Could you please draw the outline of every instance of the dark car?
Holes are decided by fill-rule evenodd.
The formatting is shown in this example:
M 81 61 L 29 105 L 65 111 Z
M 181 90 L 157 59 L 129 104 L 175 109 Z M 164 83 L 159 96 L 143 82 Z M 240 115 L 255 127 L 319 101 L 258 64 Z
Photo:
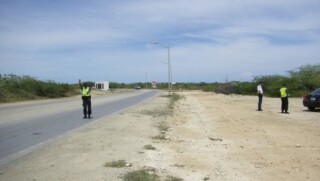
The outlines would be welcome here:
M 305 96 L 304 95 L 303 104 L 306 108 L 307 106 L 309 110 L 313 110 L 318 107 L 320 107 L 320 88 L 317 89 Z

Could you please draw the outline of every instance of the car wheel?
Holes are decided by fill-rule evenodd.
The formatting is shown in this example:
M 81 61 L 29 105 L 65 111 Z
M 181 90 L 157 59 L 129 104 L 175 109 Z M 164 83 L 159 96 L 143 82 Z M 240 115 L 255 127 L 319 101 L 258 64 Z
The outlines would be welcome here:
M 309 110 L 314 110 L 316 108 L 314 107 L 308 107 Z

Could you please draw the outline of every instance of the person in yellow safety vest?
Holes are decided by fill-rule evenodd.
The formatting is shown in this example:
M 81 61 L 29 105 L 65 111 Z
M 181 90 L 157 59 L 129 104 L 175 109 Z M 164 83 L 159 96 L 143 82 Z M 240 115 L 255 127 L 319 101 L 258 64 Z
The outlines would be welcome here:
M 281 112 L 284 113 L 289 114 L 288 109 L 288 92 L 286 86 L 286 84 L 283 84 L 282 88 L 280 89 L 281 105 Z
M 87 83 L 81 83 L 81 80 L 79 80 L 79 84 L 82 95 L 83 105 L 83 111 L 84 117 L 82 118 L 86 119 L 84 118 L 89 118 L 90 120 L 92 112 L 91 105 L 91 93 L 90 95 L 91 90 Z

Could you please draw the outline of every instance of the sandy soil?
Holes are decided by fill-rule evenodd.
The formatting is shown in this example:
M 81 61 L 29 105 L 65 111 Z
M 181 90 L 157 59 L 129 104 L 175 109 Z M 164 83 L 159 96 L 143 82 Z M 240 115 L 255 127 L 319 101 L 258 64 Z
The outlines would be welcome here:
M 180 100 L 175 104 L 173 115 L 165 115 L 168 103 L 168 98 L 160 96 L 121 113 L 102 119 L 37 150 L 6 165 L 0 167 L 0 180 L 7 181 L 30 180 L 34 181 L 45 180 L 105 180 L 112 181 L 123 180 L 123 176 L 129 172 L 151 167 L 156 169 L 156 173 L 163 181 L 170 176 L 189 181 L 218 180 L 320 180 L 320 111 L 309 112 L 302 105 L 300 98 L 289 98 L 289 108 L 290 114 L 280 114 L 280 99 L 263 97 L 263 112 L 256 111 L 257 103 L 257 97 L 253 96 L 226 95 L 198 92 L 177 92 L 185 98 Z M 104 167 L 105 163 L 124 159 L 130 166 L 119 168 Z M 160 130 L 158 125 L 167 126 L 169 130 Z M 155 150 L 145 149 L 146 145 L 154 146 Z

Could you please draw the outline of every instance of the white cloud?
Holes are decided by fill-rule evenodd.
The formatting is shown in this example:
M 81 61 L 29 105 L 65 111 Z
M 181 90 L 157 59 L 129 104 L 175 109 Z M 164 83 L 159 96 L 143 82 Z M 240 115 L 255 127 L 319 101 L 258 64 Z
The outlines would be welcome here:
M 49 2 L 39 2 L 30 0 L 22 3 L 12 2 L 0 3 L 0 10 L 3 14 L 0 18 L 0 60 L 2 71 L 13 73 L 35 74 L 39 77 L 48 77 L 55 80 L 57 70 L 66 72 L 65 81 L 73 81 L 77 75 L 101 80 L 100 76 L 108 76 L 117 81 L 140 81 L 147 71 L 150 78 L 160 81 L 166 81 L 166 67 L 163 63 L 166 59 L 166 51 L 163 47 L 145 45 L 151 41 L 160 41 L 171 47 L 174 81 L 223 81 L 227 75 L 231 79 L 248 79 L 254 75 L 279 73 L 280 74 L 307 63 L 318 63 L 320 56 L 318 52 L 320 43 L 320 12 L 318 11 L 320 4 L 319 0 L 232 0 L 228 1 L 212 0 L 193 0 L 189 1 L 175 0 L 149 1 L 145 0 L 131 1 L 69 1 Z M 32 71 L 22 68 L 33 64 L 43 66 L 42 71 Z M 86 69 L 95 70 L 88 73 Z M 64 80 L 64 77 L 56 79 Z

